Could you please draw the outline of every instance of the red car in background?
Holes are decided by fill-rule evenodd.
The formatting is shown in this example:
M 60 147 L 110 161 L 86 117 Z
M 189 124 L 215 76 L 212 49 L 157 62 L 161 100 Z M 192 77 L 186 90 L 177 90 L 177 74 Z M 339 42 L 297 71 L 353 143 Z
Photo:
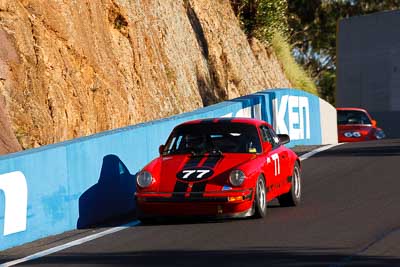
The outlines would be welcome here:
M 382 139 L 386 137 L 384 131 L 377 127 L 377 122 L 370 117 L 369 113 L 365 109 L 357 108 L 337 108 L 338 134 L 338 142 L 355 142 L 373 140 L 377 140 Z
M 159 147 L 160 156 L 152 161 L 137 174 L 137 185 L 136 198 L 138 218 L 145 223 L 159 217 L 203 216 L 220 217 L 244 217 L 253 215 L 260 218 L 266 215 L 268 201 L 277 198 L 282 206 L 294 206 L 300 204 L 301 192 L 301 176 L 300 161 L 294 152 L 282 145 L 290 141 L 288 135 L 276 135 L 270 125 L 263 121 L 254 119 L 234 118 L 215 118 L 186 122 L 174 128 L 165 145 Z

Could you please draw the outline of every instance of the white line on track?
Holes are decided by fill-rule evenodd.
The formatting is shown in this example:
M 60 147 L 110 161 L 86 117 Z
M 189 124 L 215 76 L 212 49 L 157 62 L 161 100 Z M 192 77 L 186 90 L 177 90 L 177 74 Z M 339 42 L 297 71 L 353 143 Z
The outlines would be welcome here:
M 69 242 L 65 244 L 61 245 L 42 251 L 36 253 L 23 258 L 0 264 L 0 267 L 4 267 L 13 266 L 24 262 L 33 260 L 52 254 L 68 248 L 82 244 L 102 237 L 108 235 L 124 230 L 130 227 L 138 225 L 141 222 L 137 220 L 118 227 L 111 228 L 102 232 L 87 236 L 80 239 Z
M 118 227 L 111 228 L 107 230 L 72 241 L 65 244 L 61 245 L 45 250 L 36 253 L 19 259 L 7 262 L 0 264 L 0 267 L 4 267 L 13 266 L 25 262 L 37 259 L 60 251 L 72 247 L 77 246 L 90 241 L 124 230 L 130 227 L 138 225 L 141 222 L 137 220 Z M 318 153 L 329 149 L 336 146 L 341 144 L 333 144 L 331 145 L 327 145 L 314 150 L 307 153 L 299 157 L 301 161 L 305 160 Z
M 342 144 L 343 143 L 336 143 L 338 144 L 333 144 L 320 147 L 307 153 L 306 153 L 299 157 L 300 161 L 306 160 L 307 159 L 316 154 L 329 149 Z

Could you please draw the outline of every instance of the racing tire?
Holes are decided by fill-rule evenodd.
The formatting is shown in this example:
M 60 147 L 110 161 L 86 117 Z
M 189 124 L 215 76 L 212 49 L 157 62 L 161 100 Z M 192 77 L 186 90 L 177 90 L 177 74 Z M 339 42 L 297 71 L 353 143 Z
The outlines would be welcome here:
M 263 218 L 266 216 L 267 212 L 267 206 L 266 187 L 265 178 L 261 175 L 260 175 L 257 180 L 255 188 L 255 195 L 253 204 L 254 206 L 254 212 L 255 210 L 254 217 L 257 218 Z
M 292 206 L 297 206 L 300 204 L 301 200 L 301 191 L 302 187 L 301 170 L 299 165 L 297 161 L 293 169 L 291 187 L 289 192 L 282 195 L 278 197 L 278 200 L 281 206 L 287 207 Z

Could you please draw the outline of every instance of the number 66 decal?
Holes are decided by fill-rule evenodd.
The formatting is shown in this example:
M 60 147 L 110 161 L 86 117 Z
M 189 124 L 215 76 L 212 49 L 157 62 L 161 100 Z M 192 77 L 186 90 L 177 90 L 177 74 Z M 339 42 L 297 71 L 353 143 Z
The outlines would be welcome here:
M 206 179 L 212 176 L 214 172 L 213 171 L 212 169 L 201 167 L 196 167 L 198 168 L 184 169 L 177 173 L 176 177 L 181 180 L 191 182 L 193 182 Z

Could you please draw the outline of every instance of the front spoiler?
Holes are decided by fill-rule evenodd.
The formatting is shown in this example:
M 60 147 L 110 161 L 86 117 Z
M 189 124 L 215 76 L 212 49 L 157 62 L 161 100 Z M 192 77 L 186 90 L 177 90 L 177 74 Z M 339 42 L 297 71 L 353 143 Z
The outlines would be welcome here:
M 171 192 L 165 193 L 155 192 L 135 193 L 135 195 L 137 202 L 169 202 L 173 203 L 180 202 L 178 203 L 185 202 L 237 202 L 246 201 L 252 199 L 253 193 L 253 189 L 247 189 L 243 190 L 234 190 L 218 192 L 189 192 L 191 193 L 183 192 Z M 233 201 L 231 199 L 236 197 L 237 198 L 243 197 L 241 200 Z
M 196 192 L 188 193 L 180 192 L 168 193 L 148 192 L 135 194 L 136 198 L 138 217 L 141 218 L 189 218 L 193 217 L 200 218 L 231 218 L 251 216 L 254 212 L 252 202 L 254 189 L 245 189 L 245 190 L 214 192 Z

